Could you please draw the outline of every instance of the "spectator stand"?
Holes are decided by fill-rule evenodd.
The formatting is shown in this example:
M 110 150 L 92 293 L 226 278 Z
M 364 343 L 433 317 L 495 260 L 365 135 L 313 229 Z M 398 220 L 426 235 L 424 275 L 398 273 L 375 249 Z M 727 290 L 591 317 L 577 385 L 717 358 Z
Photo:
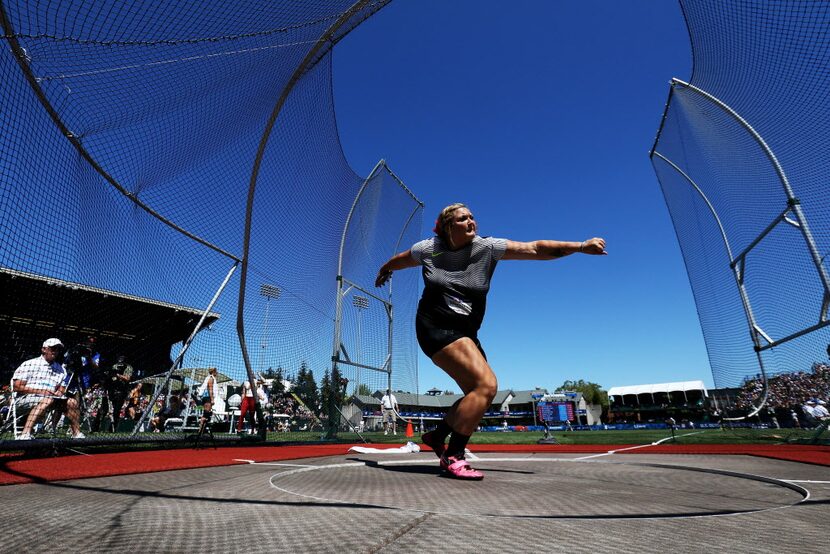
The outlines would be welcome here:
M 609 416 L 613 417 L 614 421 L 634 419 L 633 423 L 652 422 L 662 422 L 671 417 L 678 421 L 685 420 L 691 421 L 703 419 L 708 410 L 708 392 L 702 380 L 612 387 L 608 390 L 609 404 Z
M 166 404 L 172 394 L 183 387 L 190 391 L 199 386 L 208 374 L 209 368 L 193 368 L 176 369 L 172 372 L 170 383 L 164 392 Z M 198 429 L 198 420 L 201 409 L 189 400 L 181 417 L 167 419 L 170 423 L 166 426 L 166 430 L 177 431 L 194 431 Z M 227 410 L 224 396 L 227 392 L 227 387 L 239 386 L 238 382 L 218 371 L 216 378 L 219 386 L 220 396 L 213 407 L 214 423 L 223 423 L 229 420 L 230 414 Z M 151 385 L 153 390 L 162 385 L 166 373 L 141 378 L 140 382 Z

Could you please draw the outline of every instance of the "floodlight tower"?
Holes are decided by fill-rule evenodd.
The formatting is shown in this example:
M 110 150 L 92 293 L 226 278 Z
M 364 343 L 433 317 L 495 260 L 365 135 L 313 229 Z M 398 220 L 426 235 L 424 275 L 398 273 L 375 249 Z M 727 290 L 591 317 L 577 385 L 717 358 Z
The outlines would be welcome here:
M 266 297 L 266 305 L 261 342 L 261 346 L 258 366 L 259 366 L 260 375 L 263 367 L 262 362 L 263 358 L 267 349 L 267 341 L 268 323 L 270 303 L 271 298 L 275 300 L 279 298 L 281 294 L 281 289 L 276 286 L 268 284 L 261 284 L 259 292 L 261 296 Z
M 364 363 L 364 357 L 362 356 L 361 333 L 361 327 L 362 311 L 369 307 L 369 301 L 367 297 L 356 295 L 353 298 L 353 305 L 357 310 L 357 346 L 356 351 L 357 357 L 356 361 L 359 363 Z M 356 365 L 356 373 L 354 394 L 359 394 L 359 389 L 361 382 L 361 368 Z

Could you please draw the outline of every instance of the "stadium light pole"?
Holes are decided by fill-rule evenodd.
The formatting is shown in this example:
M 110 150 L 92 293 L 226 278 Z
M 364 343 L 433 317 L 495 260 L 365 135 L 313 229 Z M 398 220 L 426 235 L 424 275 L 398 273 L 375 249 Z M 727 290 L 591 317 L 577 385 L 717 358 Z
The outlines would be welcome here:
M 260 289 L 260 295 L 266 298 L 266 304 L 261 343 L 260 354 L 258 363 L 260 374 L 262 373 L 262 364 L 263 358 L 267 349 L 267 336 L 269 313 L 270 303 L 271 299 L 277 300 L 281 294 L 281 289 L 276 286 L 268 284 L 261 284 Z
M 356 295 L 353 298 L 353 304 L 357 311 L 357 348 L 356 350 L 358 363 L 364 363 L 364 358 L 362 355 L 361 326 L 362 312 L 369 307 L 369 301 L 367 297 Z M 359 392 L 359 388 L 361 383 L 361 368 L 357 365 L 356 367 L 355 392 L 356 396 Z

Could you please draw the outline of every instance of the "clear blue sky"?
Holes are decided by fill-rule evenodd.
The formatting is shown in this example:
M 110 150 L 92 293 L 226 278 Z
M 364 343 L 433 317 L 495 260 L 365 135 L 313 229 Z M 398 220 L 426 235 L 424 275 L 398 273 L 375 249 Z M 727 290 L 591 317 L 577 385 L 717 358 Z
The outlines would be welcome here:
M 365 176 L 382 156 L 425 204 L 424 237 L 440 208 L 454 201 L 467 202 L 478 220 L 480 233 L 517 240 L 607 238 L 609 257 L 574 256 L 552 262 L 502 262 L 496 270 L 488 302 L 488 311 L 480 337 L 503 388 L 556 387 L 566 379 L 583 379 L 610 386 L 701 379 L 712 387 L 712 378 L 690 288 L 674 231 L 648 156 L 666 100 L 670 77 L 690 78 L 691 49 L 679 5 L 669 0 L 583 1 L 396 0 L 343 40 L 334 51 L 334 85 L 338 122 L 346 155 L 353 168 Z M 419 387 L 458 390 L 453 381 L 421 354 Z

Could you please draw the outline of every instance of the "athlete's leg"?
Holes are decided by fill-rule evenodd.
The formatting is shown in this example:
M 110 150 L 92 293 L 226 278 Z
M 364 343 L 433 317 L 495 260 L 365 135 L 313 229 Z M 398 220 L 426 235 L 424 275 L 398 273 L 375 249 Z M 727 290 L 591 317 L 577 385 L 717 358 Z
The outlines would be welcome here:
M 446 346 L 432 356 L 432 361 L 454 379 L 461 389 L 465 396 L 450 409 L 446 418 L 448 425 L 457 433 L 469 436 L 477 429 L 482 417 L 496 395 L 497 389 L 497 378 L 473 339 L 463 337 Z

